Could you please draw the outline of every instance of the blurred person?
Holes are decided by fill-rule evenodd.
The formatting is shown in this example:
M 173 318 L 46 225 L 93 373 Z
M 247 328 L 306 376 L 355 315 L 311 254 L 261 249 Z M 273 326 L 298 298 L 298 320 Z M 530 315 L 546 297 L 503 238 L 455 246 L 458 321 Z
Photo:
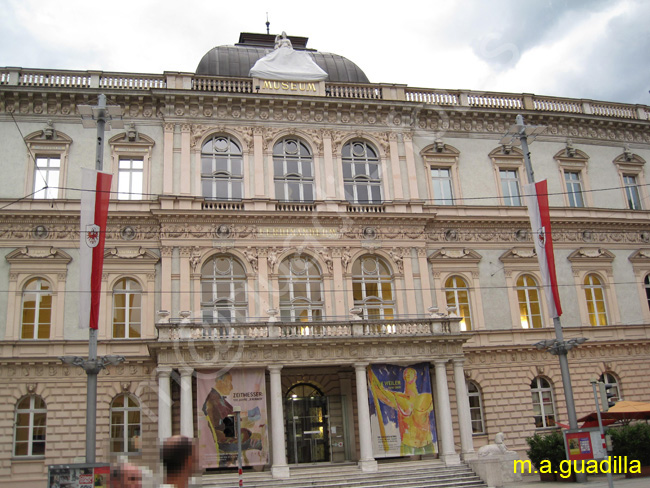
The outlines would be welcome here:
M 109 488 L 142 488 L 142 473 L 139 467 L 127 462 L 123 462 L 111 467 L 110 473 L 109 484 Z
M 164 484 L 159 488 L 189 488 L 189 480 L 193 473 L 197 470 L 198 462 L 197 450 L 194 441 L 190 437 L 176 435 L 169 438 L 164 441 L 161 450 L 161 460 L 163 464 L 164 476 Z

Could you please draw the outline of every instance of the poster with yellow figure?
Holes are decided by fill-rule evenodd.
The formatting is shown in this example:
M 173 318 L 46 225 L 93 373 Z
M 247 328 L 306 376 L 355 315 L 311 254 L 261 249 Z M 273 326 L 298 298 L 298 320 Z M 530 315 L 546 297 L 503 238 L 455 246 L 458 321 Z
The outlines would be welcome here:
M 437 452 L 437 440 L 429 367 L 428 363 L 424 363 L 405 367 L 393 365 L 372 365 L 368 367 L 369 402 L 373 443 L 373 453 L 376 458 L 414 455 L 433 454 Z
M 202 468 L 221 467 L 237 467 L 237 435 L 234 422 L 234 406 L 241 407 L 241 439 L 243 458 L 243 466 L 263 465 L 268 463 L 267 417 L 264 369 L 232 369 L 234 370 L 204 371 L 197 372 L 197 410 L 200 464 Z

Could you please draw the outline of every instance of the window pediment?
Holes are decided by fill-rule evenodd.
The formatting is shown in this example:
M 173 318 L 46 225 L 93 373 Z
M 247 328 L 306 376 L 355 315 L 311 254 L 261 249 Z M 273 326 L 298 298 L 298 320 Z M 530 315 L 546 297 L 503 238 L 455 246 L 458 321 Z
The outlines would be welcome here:
M 51 246 L 29 246 L 17 249 L 13 251 L 6 256 L 7 261 L 12 265 L 27 264 L 31 265 L 43 263 L 48 265 L 57 264 L 66 265 L 73 260 L 70 255 L 61 250 Z
M 483 258 L 480 254 L 473 250 L 465 248 L 442 248 L 431 255 L 428 259 L 430 263 L 478 263 Z
M 532 263 L 537 264 L 537 256 L 536 251 L 534 247 L 521 247 L 510 249 L 500 256 L 499 260 L 505 264 L 514 264 L 523 263 L 530 264 Z
M 615 257 L 613 253 L 603 248 L 580 248 L 572 253 L 567 259 L 573 264 L 587 263 L 591 265 L 606 264 L 611 264 Z
M 156 264 L 159 260 L 159 257 L 152 252 L 144 248 L 131 246 L 132 247 L 118 247 L 106 249 L 104 253 L 104 259 L 109 260 L 136 259 L 144 263 Z

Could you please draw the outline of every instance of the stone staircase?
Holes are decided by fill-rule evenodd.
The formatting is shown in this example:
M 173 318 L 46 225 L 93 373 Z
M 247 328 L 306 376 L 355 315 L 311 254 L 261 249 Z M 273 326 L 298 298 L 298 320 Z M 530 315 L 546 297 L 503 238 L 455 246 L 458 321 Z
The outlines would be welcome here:
M 270 472 L 243 472 L 243 488 L 381 488 L 483 488 L 487 486 L 464 464 L 456 466 L 445 466 L 440 460 L 428 460 L 424 461 L 380 462 L 377 473 L 364 473 L 354 464 L 330 464 L 306 467 L 291 466 L 291 479 L 272 479 Z M 203 475 L 201 485 L 205 488 L 237 488 L 239 479 L 237 473 L 212 473 Z

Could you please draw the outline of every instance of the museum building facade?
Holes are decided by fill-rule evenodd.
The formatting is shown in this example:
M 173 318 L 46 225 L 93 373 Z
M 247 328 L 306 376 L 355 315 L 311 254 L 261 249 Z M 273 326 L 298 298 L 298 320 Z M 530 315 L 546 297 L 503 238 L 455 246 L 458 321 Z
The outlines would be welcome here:
M 593 410 L 590 379 L 595 376 L 616 384 L 619 398 L 644 400 L 650 391 L 642 373 L 650 371 L 650 215 L 645 165 L 650 156 L 650 107 L 532 95 L 445 90 L 370 83 L 360 67 L 343 57 L 307 48 L 307 38 L 243 33 L 235 46 L 219 46 L 206 53 L 194 73 L 143 74 L 0 68 L 0 206 L 0 314 L 0 381 L 4 399 L 0 407 L 0 482 L 26 486 L 45 479 L 48 465 L 84 461 L 86 376 L 80 368 L 60 362 L 60 356 L 87 356 L 89 335 L 78 326 L 80 168 L 94 168 L 96 131 L 83 128 L 79 106 L 96 105 L 100 93 L 120 110 L 125 129 L 107 128 L 103 168 L 112 178 L 103 272 L 98 354 L 124 356 L 124 363 L 108 366 L 98 375 L 97 460 L 109 462 L 124 454 L 137 463 L 153 465 L 158 441 L 177 433 L 199 438 L 205 470 L 233 465 L 232 439 L 227 419 L 238 408 L 242 410 L 246 464 L 288 478 L 294 464 L 357 462 L 363 471 L 373 471 L 382 458 L 403 456 L 436 457 L 451 465 L 470 459 L 500 431 L 510 448 L 525 457 L 526 437 L 569 423 L 558 360 L 534 344 L 554 337 L 522 189 L 527 180 L 522 150 L 501 140 L 521 113 L 528 124 L 547 127 L 530 146 L 536 180 L 547 179 L 565 338 L 589 339 L 568 353 L 578 416 Z M 274 76 L 275 57 L 283 54 L 301 69 Z M 256 65 L 269 79 L 251 76 Z M 309 79 L 316 72 L 315 64 L 327 78 Z

